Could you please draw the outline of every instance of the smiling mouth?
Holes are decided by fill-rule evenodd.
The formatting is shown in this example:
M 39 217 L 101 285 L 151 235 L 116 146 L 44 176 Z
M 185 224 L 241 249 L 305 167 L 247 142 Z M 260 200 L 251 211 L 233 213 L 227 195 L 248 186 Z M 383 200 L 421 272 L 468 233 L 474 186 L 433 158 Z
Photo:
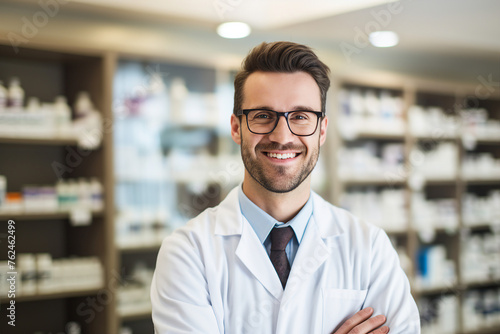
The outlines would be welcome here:
M 284 160 L 294 158 L 299 154 L 296 153 L 286 153 L 280 154 L 282 153 L 276 153 L 268 152 L 267 155 L 269 157 Z

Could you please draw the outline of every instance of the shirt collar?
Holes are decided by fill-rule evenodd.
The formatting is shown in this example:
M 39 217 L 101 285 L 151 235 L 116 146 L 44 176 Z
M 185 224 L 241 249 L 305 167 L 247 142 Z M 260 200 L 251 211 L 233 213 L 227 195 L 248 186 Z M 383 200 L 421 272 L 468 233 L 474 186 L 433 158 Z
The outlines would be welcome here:
M 264 211 L 255 204 L 243 193 L 242 186 L 240 186 L 238 190 L 238 194 L 241 211 L 244 217 L 247 219 L 257 235 L 262 244 L 265 241 L 270 232 L 275 225 L 291 226 L 300 245 L 300 243 L 309 220 L 312 214 L 313 209 L 312 196 L 310 196 L 307 202 L 295 217 L 285 224 L 285 223 L 278 221 Z

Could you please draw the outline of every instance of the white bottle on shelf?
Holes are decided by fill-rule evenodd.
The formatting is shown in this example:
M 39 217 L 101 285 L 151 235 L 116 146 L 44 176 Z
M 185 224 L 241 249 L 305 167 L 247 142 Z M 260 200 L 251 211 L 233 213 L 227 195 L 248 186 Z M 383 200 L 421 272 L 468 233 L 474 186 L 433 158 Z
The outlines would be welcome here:
M 58 134 L 65 135 L 69 134 L 71 131 L 71 110 L 67 103 L 65 96 L 57 96 L 55 100 L 54 106 L 54 110 L 56 119 L 56 125 Z
M 68 322 L 66 325 L 66 330 L 67 334 L 81 334 L 81 326 L 76 322 Z
M 91 207 L 93 211 L 99 211 L 103 210 L 104 205 L 103 194 L 103 189 L 102 185 L 97 178 L 92 178 L 90 182 L 90 193 L 91 191 L 92 202 Z
M 18 288 L 19 293 L 23 295 L 30 295 L 35 294 L 36 290 L 36 281 L 37 277 L 35 257 L 34 254 L 23 253 L 25 254 L 18 254 L 17 259 L 17 266 L 19 277 L 21 277 L 20 282 L 21 283 Z
M 30 97 L 27 101 L 26 111 L 31 113 L 35 113 L 40 111 L 41 109 L 41 105 L 40 100 L 36 97 Z
M 182 123 L 186 121 L 185 116 L 186 110 L 186 105 L 187 99 L 189 95 L 189 92 L 186 86 L 184 79 L 179 77 L 174 77 L 171 83 L 170 92 L 171 99 L 170 97 L 172 115 L 172 119 L 177 123 Z
M 1 211 L 6 199 L 7 185 L 7 180 L 5 176 L 1 175 L 0 176 L 0 211 Z
M 22 87 L 21 87 L 19 79 L 17 77 L 13 77 L 10 82 L 10 83 L 8 91 L 8 104 L 11 109 L 15 111 L 21 111 L 24 104 L 24 101 L 25 93 Z
M 54 288 L 52 285 L 53 281 L 52 280 L 52 258 L 51 254 L 47 253 L 40 253 L 36 255 L 36 269 L 38 282 L 37 283 L 37 288 L 39 293 L 50 292 Z
M 92 188 L 90 183 L 87 179 L 81 178 L 78 181 L 78 207 L 82 209 L 89 210 L 91 209 L 92 205 Z
M 0 112 L 5 111 L 7 107 L 8 97 L 8 93 L 7 89 L 3 86 L 3 81 L 0 81 Z
M 76 120 L 77 119 L 89 116 L 92 112 L 94 109 L 93 104 L 90 98 L 89 93 L 85 91 L 81 91 L 78 95 L 76 101 L 74 105 L 74 111 Z

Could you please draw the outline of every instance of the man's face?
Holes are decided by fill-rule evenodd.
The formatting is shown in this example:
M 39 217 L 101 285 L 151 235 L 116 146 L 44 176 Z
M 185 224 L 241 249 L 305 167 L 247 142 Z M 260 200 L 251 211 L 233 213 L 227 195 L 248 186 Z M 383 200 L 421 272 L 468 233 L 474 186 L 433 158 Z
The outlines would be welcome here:
M 291 191 L 298 187 L 310 174 L 318 159 L 320 146 L 324 143 L 326 136 L 327 118 L 325 117 L 320 123 L 315 133 L 308 137 L 297 136 L 291 133 L 284 117 L 279 117 L 278 124 L 272 133 L 265 135 L 252 134 L 248 129 L 245 116 L 242 116 L 241 125 L 238 118 L 232 115 L 232 136 L 236 143 L 241 145 L 242 158 L 248 175 L 269 191 L 281 193 Z M 295 110 L 306 110 L 321 111 L 320 90 L 313 78 L 305 72 L 284 73 L 264 72 L 255 72 L 248 77 L 244 86 L 244 94 L 243 109 L 250 109 L 263 108 L 283 112 Z

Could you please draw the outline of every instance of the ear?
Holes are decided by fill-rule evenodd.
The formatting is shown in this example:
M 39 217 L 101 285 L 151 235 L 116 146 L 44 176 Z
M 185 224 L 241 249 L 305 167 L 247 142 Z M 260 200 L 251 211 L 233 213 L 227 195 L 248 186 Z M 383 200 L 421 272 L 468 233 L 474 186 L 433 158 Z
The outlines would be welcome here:
M 322 146 L 326 140 L 327 129 L 328 123 L 328 118 L 326 115 L 320 123 L 320 146 Z
M 241 124 L 240 119 L 239 117 L 232 114 L 231 117 L 231 135 L 233 140 L 236 144 L 241 145 Z

